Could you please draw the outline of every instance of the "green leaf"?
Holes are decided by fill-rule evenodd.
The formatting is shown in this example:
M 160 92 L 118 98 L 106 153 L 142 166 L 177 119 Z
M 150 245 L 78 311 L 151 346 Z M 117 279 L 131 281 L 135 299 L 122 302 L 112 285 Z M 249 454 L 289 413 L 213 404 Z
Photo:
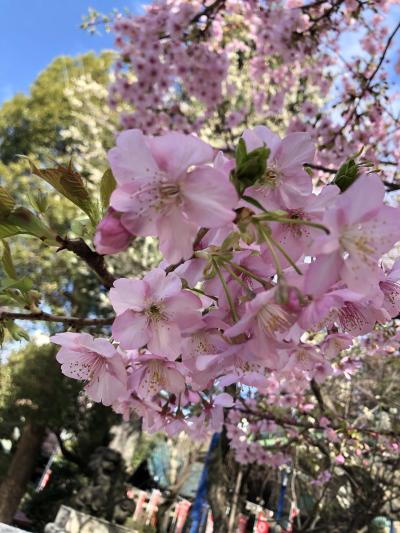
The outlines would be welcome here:
M 27 292 L 31 289 L 33 285 L 33 281 L 30 278 L 24 277 L 17 280 L 13 279 L 7 279 L 3 280 L 1 285 L 0 286 L 0 291 L 2 292 L 9 289 L 17 289 L 21 291 L 22 292 Z
M 0 186 L 0 216 L 5 216 L 10 213 L 15 206 L 16 203 L 12 196 L 11 196 L 5 188 Z
M 22 207 L 17 207 L 6 217 L 0 220 L 0 239 L 20 234 L 26 234 L 35 236 L 49 244 L 58 245 L 54 234 L 49 227 L 46 226 L 39 218 L 26 208 Z
M 247 150 L 245 142 L 243 138 L 240 138 L 238 144 L 235 155 L 236 163 L 236 167 L 238 167 L 242 164 L 243 164 L 247 157 Z
M 6 241 L 2 240 L 3 249 L 2 260 L 3 266 L 6 273 L 10 278 L 15 279 L 18 277 L 13 263 L 10 247 Z
M 27 195 L 31 205 L 38 213 L 45 213 L 48 207 L 48 200 L 47 196 L 43 192 L 39 192 L 35 195 L 31 194 L 28 191 Z
M 231 178 L 240 196 L 241 196 L 246 188 L 253 185 L 265 175 L 267 167 L 267 162 L 270 152 L 269 148 L 264 146 L 256 149 L 249 153 L 244 152 L 243 144 L 241 148 L 238 145 L 238 159 L 240 163 L 236 165 L 236 168 L 233 172 Z
M 11 336 L 15 341 L 19 341 L 23 339 L 27 341 L 29 341 L 29 335 L 26 330 L 21 327 L 11 320 L 7 320 L 3 322 L 5 326 Z
M 17 304 L 24 303 L 17 298 L 16 300 L 12 295 L 6 294 L 0 294 L 0 306 L 5 306 L 3 307 L 10 306 L 14 306 Z
M 37 168 L 32 161 L 29 160 L 32 173 L 43 179 L 57 190 L 61 194 L 68 199 L 88 215 L 94 225 L 98 223 L 98 211 L 92 200 L 80 174 L 73 169 L 71 164 L 67 167 L 60 166 L 56 168 L 42 169 Z
M 110 199 L 112 193 L 116 187 L 116 181 L 112 173 L 111 169 L 107 169 L 103 175 L 100 184 L 100 192 L 101 204 L 104 210 L 105 210 L 109 207 Z
M 340 188 L 341 192 L 343 192 L 353 184 L 356 180 L 359 172 L 359 168 L 353 157 L 344 163 L 338 170 L 332 183 L 336 185 Z

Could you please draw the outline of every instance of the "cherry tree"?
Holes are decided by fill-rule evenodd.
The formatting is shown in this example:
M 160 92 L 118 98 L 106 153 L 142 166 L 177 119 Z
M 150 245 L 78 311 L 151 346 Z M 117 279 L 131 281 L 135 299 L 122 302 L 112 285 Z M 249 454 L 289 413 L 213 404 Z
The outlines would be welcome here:
M 363 414 L 369 392 L 355 386 L 358 401 L 348 404 L 347 383 L 371 366 L 366 352 L 381 362 L 389 339 L 396 343 L 395 320 L 400 311 L 399 264 L 394 246 L 400 241 L 399 210 L 392 192 L 396 190 L 399 131 L 394 88 L 390 85 L 389 53 L 399 28 L 387 14 L 395 9 L 391 1 L 270 2 L 222 0 L 207 3 L 174 0 L 150 4 L 142 15 L 117 15 L 111 22 L 120 53 L 108 99 L 117 110 L 122 101 L 121 128 L 108 155 L 110 168 L 105 170 L 96 199 L 72 166 L 42 169 L 31 163 L 32 171 L 79 207 L 88 217 L 87 233 L 77 240 L 60 234 L 41 217 L 20 206 L 2 189 L 2 238 L 27 233 L 60 250 L 68 250 L 87 263 L 107 290 L 113 311 L 106 317 L 64 317 L 45 312 L 24 287 L 14 286 L 20 293 L 2 314 L 3 319 L 45 320 L 75 327 L 75 331 L 59 332 L 51 340 L 60 347 L 57 358 L 65 375 L 83 382 L 85 393 L 128 419 L 133 413 L 141 415 L 146 432 L 165 431 L 170 437 L 184 431 L 194 439 L 204 439 L 216 431 L 223 435 L 212 459 L 217 473 L 229 453 L 238 464 L 295 465 L 297 450 L 314 449 L 320 456 L 305 472 L 316 488 L 327 485 L 338 467 L 351 476 L 356 464 L 369 468 L 370 437 L 374 436 L 379 463 L 396 464 L 398 429 L 391 416 L 386 426 L 373 417 L 380 410 L 373 405 Z M 104 256 L 119 254 L 141 238 L 157 238 L 163 260 L 141 278 L 119 277 L 108 268 Z M 210 503 L 221 532 L 231 528 L 236 510 L 232 503 L 230 521 L 220 497 L 225 488 L 211 475 Z M 346 53 L 344 40 L 352 30 L 359 37 L 361 50 L 356 58 Z M 111 326 L 104 337 L 95 337 L 80 329 L 93 326 Z M 298 525 L 304 530 L 320 517 L 317 510 Z M 98 16 L 93 13 L 86 25 L 96 25 Z

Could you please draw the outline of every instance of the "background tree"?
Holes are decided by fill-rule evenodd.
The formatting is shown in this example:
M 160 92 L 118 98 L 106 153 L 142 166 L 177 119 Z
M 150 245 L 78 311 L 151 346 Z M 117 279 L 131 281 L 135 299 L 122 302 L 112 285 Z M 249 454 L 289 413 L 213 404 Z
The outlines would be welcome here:
M 75 58 L 59 57 L 34 81 L 29 96 L 17 95 L 0 108 L 0 183 L 17 202 L 24 203 L 34 213 L 42 212 L 46 221 L 62 235 L 77 238 L 88 228 L 88 221 L 76 207 L 39 178 L 32 176 L 27 160 L 18 156 L 27 156 L 39 164 L 56 160 L 58 164 L 68 164 L 71 158 L 75 167 L 82 171 L 88 189 L 97 193 L 102 171 L 106 164 L 105 150 L 112 145 L 118 115 L 107 107 L 107 86 L 110 81 L 109 69 L 113 56 L 113 52 L 103 52 L 100 56 L 90 53 Z M 83 482 L 88 459 L 97 446 L 108 444 L 111 437 L 109 430 L 120 418 L 112 415 L 104 408 L 88 404 L 79 394 L 80 388 L 66 382 L 60 378 L 53 348 L 46 344 L 47 335 L 60 327 L 57 323 L 48 323 L 37 330 L 33 322 L 26 330 L 40 340 L 40 345 L 29 345 L 15 352 L 15 342 L 7 329 L 4 347 L 5 354 L 14 349 L 15 353 L 4 357 L 1 365 L 2 381 L 1 400 L 2 437 L 12 442 L 11 454 L 2 452 L 2 493 L 1 520 L 8 522 L 12 517 L 32 475 L 46 433 L 50 431 L 57 435 L 63 457 L 54 477 L 56 487 L 51 488 L 55 499 L 52 506 L 47 506 L 49 513 L 41 517 L 41 522 L 50 520 L 60 502 L 70 497 L 78 482 Z M 38 303 L 35 295 L 41 293 L 41 305 L 55 313 L 94 317 L 106 315 L 108 307 L 104 297 L 105 290 L 88 266 L 68 251 L 57 251 L 57 247 L 48 247 L 38 241 L 21 236 L 14 239 L 9 249 L 12 259 L 3 257 L 3 269 L 0 279 L 3 286 L 10 282 L 10 273 L 16 279 L 25 280 L 27 292 L 11 289 L 2 293 L 3 304 L 12 296 L 25 296 Z M 117 266 L 122 271 L 133 266 L 138 273 L 154 261 L 156 247 L 148 240 L 138 243 Z M 21 332 L 16 323 L 7 322 L 16 339 Z M 76 482 L 68 484 L 71 472 L 75 472 Z M 17 427 L 21 436 L 17 442 L 13 436 Z M 63 443 L 66 434 L 69 442 Z

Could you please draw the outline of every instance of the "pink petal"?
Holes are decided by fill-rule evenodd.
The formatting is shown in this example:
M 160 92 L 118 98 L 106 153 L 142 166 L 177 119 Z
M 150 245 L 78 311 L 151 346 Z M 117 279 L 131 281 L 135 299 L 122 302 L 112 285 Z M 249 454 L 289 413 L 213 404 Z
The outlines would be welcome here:
M 68 377 L 79 380 L 85 380 L 89 379 L 92 366 L 96 360 L 96 356 L 91 353 L 83 352 L 78 352 L 72 351 L 68 348 L 62 348 L 58 353 L 56 357 L 57 361 L 61 364 L 61 372 Z
M 315 297 L 321 296 L 323 294 L 335 284 L 338 280 L 338 274 L 342 264 L 342 260 L 339 253 L 331 253 L 333 254 L 322 255 L 317 258 L 309 267 L 306 274 L 305 281 L 304 292 Z
M 245 130 L 242 137 L 245 141 L 246 146 L 248 153 L 264 145 L 269 148 L 270 148 L 271 152 L 275 152 L 280 142 L 280 138 L 268 128 L 264 126 L 257 126 L 253 128 Z
M 232 396 L 227 393 L 221 393 L 214 397 L 213 402 L 214 405 L 216 405 L 224 407 L 231 407 L 234 405 L 234 401 L 232 397 Z
M 172 207 L 167 215 L 159 219 L 157 223 L 157 233 L 159 237 L 160 245 L 160 249 L 166 260 L 169 264 L 177 263 L 182 259 L 189 259 L 193 253 L 193 243 L 197 234 L 199 227 L 186 219 L 177 207 Z
M 207 144 L 198 138 L 192 135 L 187 135 L 176 132 L 170 132 L 166 134 L 158 137 L 149 137 L 148 141 L 152 153 L 160 168 L 172 178 L 179 178 L 183 173 L 187 172 L 188 168 L 194 165 L 201 165 L 212 161 L 214 154 L 214 150 Z
M 155 354 L 161 354 L 174 359 L 181 353 L 181 334 L 178 326 L 171 321 L 161 320 L 150 325 L 151 337 L 148 342 L 148 349 Z
M 201 300 L 194 294 L 188 291 L 181 291 L 178 295 L 168 298 L 167 302 L 167 312 L 169 317 L 178 325 L 181 330 L 186 330 L 201 327 L 201 316 L 200 312 L 201 304 Z
M 284 174 L 290 171 L 301 169 L 304 163 L 313 163 L 315 152 L 315 147 L 310 135 L 307 133 L 298 132 L 296 133 L 291 133 L 284 138 L 273 155 L 273 158 L 277 160 L 280 169 Z
M 391 249 L 400 239 L 400 219 L 399 210 L 400 209 L 383 205 L 373 218 L 363 223 L 361 232 L 368 237 L 368 240 L 377 258 Z
M 142 280 L 138 280 L 123 278 L 114 281 L 114 287 L 110 289 L 109 296 L 114 309 L 118 315 L 129 309 L 139 312 L 144 309 L 144 302 L 146 295 L 146 283 Z
M 63 333 L 59 333 L 54 335 L 50 337 L 51 342 L 58 344 L 65 347 L 76 348 L 85 340 L 87 342 L 94 337 L 87 333 L 81 333 L 65 332 Z
M 114 176 L 118 183 L 123 183 L 138 177 L 152 177 L 158 170 L 157 165 L 150 151 L 143 133 L 139 130 L 128 130 L 120 133 L 117 138 L 117 146 L 111 149 L 108 153 L 108 158 Z
M 347 285 L 350 290 L 357 292 L 363 295 L 373 297 L 379 290 L 379 282 L 381 278 L 381 271 L 376 261 L 367 256 L 359 254 L 351 254 L 344 262 L 340 272 L 340 277 Z
M 132 234 L 145 236 L 150 235 L 155 235 L 155 225 L 158 215 L 154 207 L 158 200 L 158 189 L 145 178 L 137 178 L 132 182 L 125 183 L 114 190 L 111 196 L 110 205 L 117 211 L 123 213 L 120 219 L 121 224 Z
M 99 371 L 95 373 L 91 381 L 85 388 L 86 393 L 93 401 L 102 403 L 107 406 L 110 405 L 121 397 L 126 395 L 127 376 L 125 367 L 120 356 L 115 356 L 109 363 L 102 365 Z
M 93 341 L 93 350 L 97 353 L 106 358 L 109 358 L 115 356 L 116 352 L 115 348 L 107 339 L 99 338 L 95 338 Z
M 143 347 L 148 342 L 150 335 L 147 322 L 147 318 L 142 314 L 130 310 L 126 310 L 125 312 L 117 316 L 112 326 L 112 336 L 119 342 L 121 347 L 125 349 L 131 349 Z
M 182 190 L 185 200 L 185 210 L 190 218 L 196 223 L 207 228 L 220 227 L 234 220 L 235 214 L 233 210 L 239 201 L 235 190 L 233 186 L 222 173 L 210 167 L 203 167 L 195 170 L 189 174 L 186 181 L 182 186 Z
M 372 174 L 359 177 L 345 192 L 340 195 L 336 201 L 335 206 L 345 212 L 348 224 L 361 221 L 368 217 L 373 216 L 374 212 L 382 206 L 385 192 L 384 186 L 380 178 L 377 175 Z
M 162 268 L 155 268 L 147 274 L 144 279 L 150 288 L 151 297 L 157 300 L 165 299 L 180 293 L 182 286 L 180 278 L 174 272 L 167 275 Z
M 185 380 L 181 373 L 175 369 L 166 367 L 164 370 L 165 383 L 165 387 L 167 391 L 177 394 L 181 393 L 185 391 Z

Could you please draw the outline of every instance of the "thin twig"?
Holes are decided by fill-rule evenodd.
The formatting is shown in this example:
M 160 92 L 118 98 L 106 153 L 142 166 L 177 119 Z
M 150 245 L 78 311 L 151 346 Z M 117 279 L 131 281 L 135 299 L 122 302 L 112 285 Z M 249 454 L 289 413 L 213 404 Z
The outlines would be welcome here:
M 0 321 L 5 320 L 15 320 L 38 321 L 61 323 L 66 325 L 91 326 L 100 326 L 111 325 L 115 317 L 99 318 L 92 319 L 79 317 L 70 317 L 50 314 L 42 311 L 27 313 L 0 311 Z

